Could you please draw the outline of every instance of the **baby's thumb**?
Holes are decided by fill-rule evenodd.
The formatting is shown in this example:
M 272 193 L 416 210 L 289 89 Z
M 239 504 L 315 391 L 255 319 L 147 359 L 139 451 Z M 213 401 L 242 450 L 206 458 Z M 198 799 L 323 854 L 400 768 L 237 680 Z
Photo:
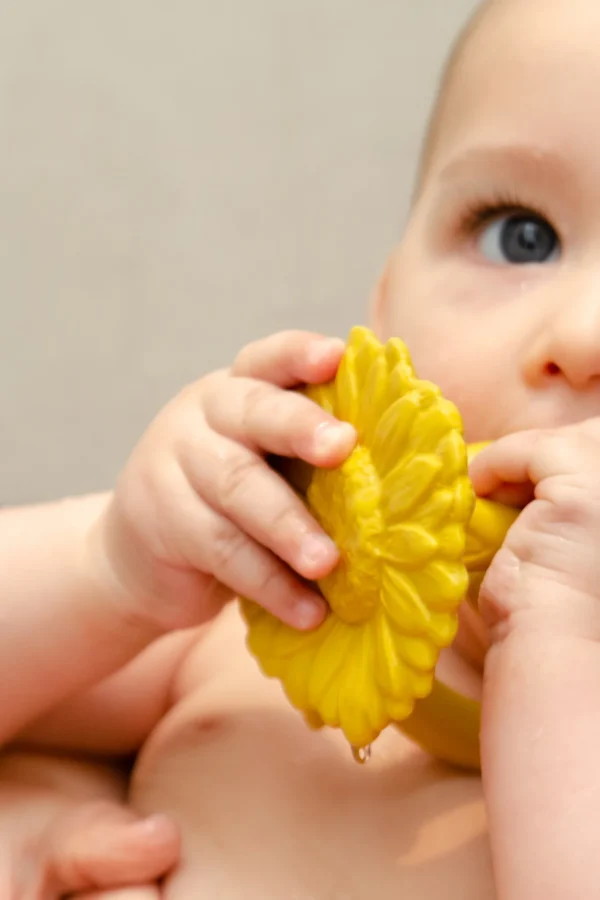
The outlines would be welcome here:
M 169 872 L 178 862 L 180 850 L 179 836 L 176 827 L 166 816 L 159 815 L 141 819 L 128 809 L 115 803 L 104 802 L 87 804 L 67 814 L 50 837 L 49 871 L 59 894 L 115 888 L 130 885 L 151 884 Z

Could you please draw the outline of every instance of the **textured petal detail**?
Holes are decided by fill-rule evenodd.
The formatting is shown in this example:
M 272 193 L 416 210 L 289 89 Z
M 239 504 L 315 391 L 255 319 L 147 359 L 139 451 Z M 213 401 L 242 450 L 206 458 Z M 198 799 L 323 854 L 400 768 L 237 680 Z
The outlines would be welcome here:
M 465 594 L 468 586 L 468 574 L 462 562 L 447 561 L 447 562 L 434 561 L 426 566 L 422 571 L 413 574 L 412 577 L 416 590 L 430 608 L 437 611 L 446 610 L 454 610 L 458 605 Z
M 402 634 L 408 635 L 426 633 L 431 615 L 430 611 L 410 578 L 399 571 L 389 566 L 384 566 L 383 573 L 381 599 L 383 609 L 396 630 Z
M 373 678 L 373 648 L 370 641 L 364 641 L 364 630 L 357 630 L 348 654 L 342 679 L 340 685 L 339 707 L 340 725 L 351 744 L 356 747 L 362 747 L 370 743 L 373 731 L 369 719 L 369 710 L 373 702 L 374 691 Z
M 386 403 L 388 388 L 388 370 L 384 356 L 380 354 L 372 363 L 368 371 L 363 392 L 360 413 L 356 424 L 360 441 L 367 446 L 372 446 L 375 434 L 381 419 L 387 409 Z
M 467 465 L 467 452 L 461 435 L 456 431 L 451 431 L 440 440 L 437 451 L 442 461 L 445 481 L 450 484 L 456 479 L 464 475 Z
M 379 615 L 376 620 L 375 627 L 375 636 L 376 646 L 374 660 L 376 680 L 379 686 L 384 693 L 392 697 L 401 697 L 407 694 L 409 682 L 407 670 L 399 649 L 400 642 L 397 633 L 393 630 L 387 615 Z
M 389 527 L 386 533 L 382 555 L 385 560 L 405 569 L 411 570 L 420 568 L 434 556 L 439 548 L 438 541 L 434 535 L 419 524 L 408 522 Z M 464 545 L 464 531 L 456 525 L 463 545 Z
M 439 650 L 428 639 L 406 638 L 402 641 L 401 648 L 402 657 L 411 668 L 416 669 L 422 672 L 432 672 L 436 666 Z
M 464 460 L 462 466 L 462 473 L 466 467 L 466 450 L 459 431 L 452 431 L 457 427 L 455 421 L 456 417 L 452 413 L 456 409 L 440 397 L 435 404 L 421 413 L 414 423 L 406 444 L 406 453 L 413 453 L 429 452 L 433 449 L 439 452 L 446 442 L 457 436 L 459 444 L 463 444 L 464 454 Z
M 355 350 L 351 346 L 345 353 L 340 363 L 336 379 L 335 395 L 336 399 L 335 404 L 338 418 L 346 422 L 354 423 L 356 421 L 359 402 L 359 389 L 355 367 Z
M 324 385 L 309 385 L 304 390 L 305 395 L 314 402 L 331 415 L 335 415 L 335 396 L 330 384 Z
M 409 515 L 414 508 L 431 489 L 438 477 L 442 468 L 442 463 L 440 459 L 433 455 L 413 457 L 406 463 L 400 463 L 384 480 L 382 490 L 384 513 L 388 521 L 393 522 Z
M 453 613 L 434 613 L 431 618 L 428 630 L 429 636 L 439 648 L 444 648 L 450 646 L 456 636 L 458 625 L 458 616 Z
M 409 717 L 413 713 L 415 703 L 414 696 L 408 695 L 405 698 L 388 700 L 387 705 L 390 721 L 396 722 L 400 722 Z
M 309 702 L 314 708 L 319 709 L 321 699 L 327 692 L 337 676 L 343 668 L 346 661 L 348 651 L 353 638 L 353 631 L 352 627 L 338 621 L 330 635 L 330 640 L 323 642 L 314 659 L 309 676 Z
M 464 526 L 454 523 L 441 529 L 438 537 L 437 546 L 442 557 L 452 560 L 457 560 L 462 559 L 465 549 L 466 540 Z
M 399 460 L 404 458 L 404 451 L 408 435 L 414 423 L 421 406 L 421 399 L 419 393 L 415 391 L 402 397 L 389 406 L 377 424 L 372 440 L 371 454 L 375 465 L 380 474 L 384 475 L 396 466 Z

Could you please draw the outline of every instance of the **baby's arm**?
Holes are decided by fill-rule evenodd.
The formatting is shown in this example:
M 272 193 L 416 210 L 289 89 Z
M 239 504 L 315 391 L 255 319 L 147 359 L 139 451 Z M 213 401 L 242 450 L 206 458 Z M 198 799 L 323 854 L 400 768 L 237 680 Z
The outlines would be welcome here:
M 199 628 L 175 633 L 159 639 L 122 669 L 91 688 L 66 701 L 25 728 L 15 738 L 15 746 L 89 753 L 110 757 L 127 756 L 136 752 L 162 717 L 166 714 L 174 699 L 173 688 L 179 668 L 189 649 L 202 640 L 205 629 Z
M 161 412 L 137 446 L 112 493 L 26 509 L 4 510 L 0 514 L 0 744 L 5 744 L 44 714 L 119 670 L 161 635 L 207 624 L 235 593 L 256 601 L 288 624 L 304 630 L 320 624 L 326 612 L 322 598 L 309 584 L 331 572 L 340 555 L 294 491 L 267 463 L 267 454 L 296 457 L 312 465 L 338 466 L 357 440 L 355 431 L 288 387 L 330 380 L 339 364 L 344 344 L 314 335 L 293 332 L 274 336 L 244 349 L 229 369 L 205 377 L 185 390 Z M 137 702 L 144 695 L 133 688 Z M 113 704 L 102 696 L 100 706 Z
M 130 615 L 117 590 L 103 574 L 101 560 L 95 561 L 93 529 L 108 504 L 109 495 L 98 495 L 41 506 L 0 510 L 0 680 L 2 700 L 0 707 L 0 744 L 4 743 L 32 718 L 119 668 L 138 653 L 157 634 L 141 619 Z
M 517 521 L 485 577 L 480 599 L 481 609 L 491 628 L 493 643 L 486 660 L 482 730 L 482 763 L 498 900 L 585 900 L 600 895 L 600 856 L 597 849 L 600 823 L 599 710 L 600 658 L 600 419 L 552 432 L 534 432 L 504 438 L 474 461 L 473 474 L 478 491 L 500 497 L 505 485 L 522 485 L 529 493 L 533 485 L 536 494 Z

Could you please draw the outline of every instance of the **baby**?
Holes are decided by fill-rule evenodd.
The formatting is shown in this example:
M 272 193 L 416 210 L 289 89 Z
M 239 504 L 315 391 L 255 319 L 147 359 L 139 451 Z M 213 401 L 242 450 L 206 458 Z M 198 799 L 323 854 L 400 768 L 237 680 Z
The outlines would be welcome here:
M 372 296 L 372 325 L 382 340 L 397 334 L 408 344 L 418 374 L 437 383 L 462 412 L 468 441 L 495 441 L 471 465 L 476 491 L 524 508 L 483 582 L 478 614 L 464 604 L 458 638 L 438 669 L 442 680 L 483 701 L 482 778 L 440 766 L 391 727 L 377 741 L 368 767 L 355 766 L 341 733 L 310 731 L 285 699 L 278 683 L 264 679 L 244 646 L 244 630 L 233 594 L 249 596 L 295 627 L 310 630 L 325 614 L 321 598 L 306 585 L 335 567 L 339 554 L 283 480 L 265 463 L 265 454 L 295 456 L 315 465 L 336 466 L 351 451 L 356 435 L 288 387 L 332 378 L 343 350 L 340 342 L 301 333 L 277 335 L 244 349 L 231 366 L 188 388 L 158 417 L 134 453 L 114 493 L 47 510 L 6 512 L 0 542 L 5 601 L 0 656 L 3 689 L 0 735 L 15 747 L 115 757 L 137 754 L 130 782 L 130 814 L 118 806 L 123 784 L 101 785 L 116 773 L 78 771 L 78 793 L 64 775 L 59 794 L 83 802 L 107 796 L 109 813 L 138 848 L 138 870 L 94 862 L 94 840 L 62 870 L 63 892 L 137 884 L 138 888 L 93 895 L 131 900 L 159 895 L 153 879 L 175 865 L 160 889 L 167 900 L 389 900 L 395 898 L 477 900 L 588 900 L 600 892 L 600 861 L 596 853 L 599 721 L 592 701 L 600 676 L 600 317 L 600 129 L 594 127 L 599 71 L 600 6 L 596 0 L 490 0 L 479 10 L 453 53 L 426 144 L 411 219 Z M 32 789 L 40 784 L 27 767 L 49 761 L 15 751 L 8 760 Z M 153 873 L 148 842 L 131 833 L 148 828 L 157 846 Z M 69 801 L 75 821 L 83 808 Z

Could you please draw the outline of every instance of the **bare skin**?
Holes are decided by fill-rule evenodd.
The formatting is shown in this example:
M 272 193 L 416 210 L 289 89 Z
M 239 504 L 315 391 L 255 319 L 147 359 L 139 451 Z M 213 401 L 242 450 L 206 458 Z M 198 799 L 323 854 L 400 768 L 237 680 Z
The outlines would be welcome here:
M 163 815 L 143 820 L 124 805 L 127 787 L 126 777 L 110 765 L 38 752 L 6 752 L 0 760 L 0 895 L 7 900 L 58 900 L 76 892 L 100 891 L 117 885 L 131 890 L 131 895 L 139 900 L 158 900 L 159 894 L 156 880 L 175 865 L 179 855 L 179 840 L 176 828 Z
M 494 3 L 456 69 L 420 193 L 405 234 L 373 296 L 373 322 L 381 338 L 399 334 L 408 344 L 419 374 L 438 383 L 462 410 L 468 439 L 496 441 L 472 466 L 478 492 L 528 504 L 491 567 L 482 592 L 483 623 L 468 612 L 443 677 L 483 697 L 482 757 L 486 806 L 478 779 L 438 767 L 390 729 L 377 744 L 371 767 L 357 769 L 339 735 L 308 732 L 273 683 L 264 681 L 245 650 L 234 606 L 209 625 L 214 612 L 236 591 L 260 597 L 277 614 L 303 628 L 319 620 L 318 601 L 292 573 L 314 578 L 335 564 L 335 551 L 323 541 L 287 489 L 264 464 L 265 452 L 285 453 L 329 465 L 349 451 L 353 435 L 339 432 L 328 454 L 321 415 L 285 390 L 300 381 L 332 375 L 341 348 L 330 345 L 319 362 L 312 352 L 319 339 L 304 335 L 279 336 L 245 350 L 231 368 L 191 387 L 162 414 L 141 443 L 94 531 L 134 627 L 131 647 L 143 634 L 201 626 L 192 638 L 184 633 L 164 669 L 146 656 L 87 696 L 69 700 L 33 724 L 13 704 L 14 721 L 23 716 L 21 740 L 76 750 L 101 742 L 104 753 L 144 745 L 133 782 L 133 803 L 140 812 L 167 811 L 181 828 L 183 859 L 164 891 L 173 900 L 198 897 L 324 900 L 437 896 L 541 900 L 587 900 L 600 891 L 600 865 L 596 851 L 599 719 L 593 700 L 600 677 L 600 636 L 597 549 L 600 539 L 600 290 L 600 131 L 596 127 L 600 9 L 595 0 L 508 0 Z M 31 678 L 30 712 L 51 709 Z
M 338 732 L 311 732 L 285 699 L 277 683 L 265 680 L 244 647 L 245 628 L 234 605 L 225 611 L 204 642 L 187 655 L 177 679 L 178 701 L 150 738 L 139 760 L 132 790 L 132 802 L 142 812 L 161 809 L 178 822 L 183 834 L 183 863 L 166 884 L 165 898 L 192 900 L 201 895 L 221 900 L 281 900 L 359 900 L 438 896 L 441 883 L 446 897 L 485 900 L 495 896 L 487 843 L 485 813 L 479 777 L 445 768 L 408 743 L 399 732 L 390 728 L 375 744 L 369 765 L 360 768 L 351 758 L 348 745 Z M 446 668 L 445 677 L 466 689 L 472 688 L 471 678 L 456 661 Z

